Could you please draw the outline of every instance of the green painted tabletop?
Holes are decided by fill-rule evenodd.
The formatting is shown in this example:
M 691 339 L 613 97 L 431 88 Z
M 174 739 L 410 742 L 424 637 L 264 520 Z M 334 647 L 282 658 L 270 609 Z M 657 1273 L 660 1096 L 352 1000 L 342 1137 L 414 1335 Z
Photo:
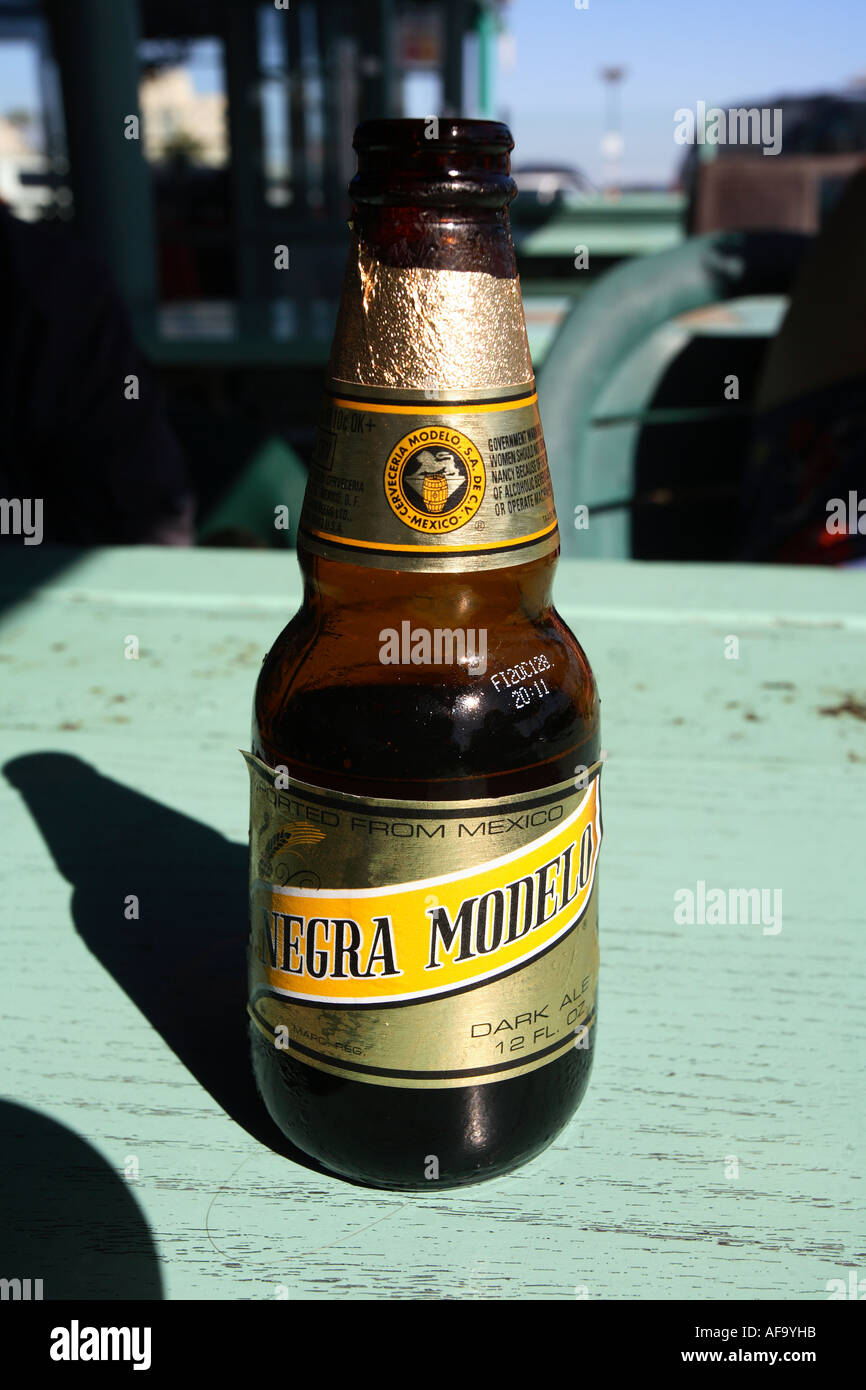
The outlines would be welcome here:
M 866 572 L 568 561 L 558 569 L 557 603 L 588 652 L 602 692 L 605 832 L 600 876 L 601 985 L 598 1053 L 587 1095 L 573 1122 L 541 1157 L 511 1175 L 465 1190 L 400 1194 L 355 1187 L 288 1158 L 248 1079 L 244 1015 L 247 776 L 238 748 L 247 747 L 252 690 L 262 656 L 298 603 L 296 557 L 277 553 L 124 549 L 77 553 L 34 547 L 0 554 L 0 719 L 5 777 L 2 781 L 2 1264 L 2 1276 L 44 1278 L 44 1297 L 295 1298 L 828 1298 L 827 1284 L 863 1264 L 861 990 L 866 869 Z M 675 903 L 711 890 L 766 889 L 767 916 L 725 923 L 679 921 Z

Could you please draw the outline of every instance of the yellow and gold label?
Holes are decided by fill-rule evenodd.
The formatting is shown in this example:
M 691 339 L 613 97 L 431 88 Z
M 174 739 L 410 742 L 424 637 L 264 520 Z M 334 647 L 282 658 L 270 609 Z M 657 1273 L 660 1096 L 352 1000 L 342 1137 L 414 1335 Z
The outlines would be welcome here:
M 598 961 L 596 874 L 602 832 L 598 765 L 576 786 L 571 782 L 514 797 L 468 801 L 408 802 L 352 796 L 283 777 L 250 754 L 244 754 L 251 777 L 249 1012 L 271 1042 L 316 1068 L 357 1080 L 395 1086 L 446 1087 L 497 1081 L 534 1070 L 587 1042 L 594 1022 Z
M 556 550 L 559 538 L 518 279 L 484 272 L 389 266 L 355 235 L 348 263 L 328 373 L 328 384 L 299 529 L 299 544 L 316 554 L 375 568 L 466 571 L 531 562 Z
M 535 388 L 521 388 L 512 399 L 461 399 L 436 390 L 423 399 L 406 392 L 381 394 L 332 385 L 323 411 L 300 524 L 304 544 L 316 553 L 382 567 L 421 569 L 496 567 L 535 559 L 558 547 L 558 530 Z

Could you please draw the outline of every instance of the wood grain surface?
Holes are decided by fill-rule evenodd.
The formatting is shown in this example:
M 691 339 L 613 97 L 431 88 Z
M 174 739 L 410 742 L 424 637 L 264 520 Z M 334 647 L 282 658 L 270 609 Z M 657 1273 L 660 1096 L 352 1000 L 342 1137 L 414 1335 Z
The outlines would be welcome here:
M 43 1277 L 46 1297 L 261 1299 L 828 1298 L 827 1281 L 863 1271 L 863 978 L 866 901 L 866 572 L 566 562 L 558 569 L 557 604 L 590 656 L 602 693 L 605 839 L 600 866 L 601 979 L 598 1054 L 587 1095 L 574 1120 L 546 1153 L 516 1173 L 466 1190 L 396 1194 L 353 1186 L 288 1157 L 249 1080 L 243 1014 L 248 780 L 239 749 L 247 747 L 253 686 L 262 656 L 297 606 L 301 586 L 294 555 L 141 549 L 80 553 L 31 549 L 0 555 L 0 727 L 2 731 L 2 1189 L 2 1277 Z M 781 890 L 781 925 L 678 923 L 674 894 L 702 882 L 709 888 Z M 123 915 L 129 894 L 139 897 L 139 920 Z M 138 661 L 123 655 L 130 636 L 141 643 Z

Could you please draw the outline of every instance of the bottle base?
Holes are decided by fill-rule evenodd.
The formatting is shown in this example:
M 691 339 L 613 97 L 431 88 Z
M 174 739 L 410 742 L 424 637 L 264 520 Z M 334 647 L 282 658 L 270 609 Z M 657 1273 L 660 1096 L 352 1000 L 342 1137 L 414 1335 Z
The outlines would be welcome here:
M 306 1065 L 289 1053 L 279 1052 L 254 1024 L 250 1024 L 252 1066 L 259 1092 L 274 1123 L 291 1143 L 337 1177 L 373 1188 L 417 1192 L 469 1186 L 508 1174 L 532 1161 L 555 1139 L 575 1113 L 587 1087 L 592 1064 L 595 1025 L 590 1032 L 593 1042 L 523 1076 L 481 1085 L 438 1089 L 400 1088 L 346 1080 Z

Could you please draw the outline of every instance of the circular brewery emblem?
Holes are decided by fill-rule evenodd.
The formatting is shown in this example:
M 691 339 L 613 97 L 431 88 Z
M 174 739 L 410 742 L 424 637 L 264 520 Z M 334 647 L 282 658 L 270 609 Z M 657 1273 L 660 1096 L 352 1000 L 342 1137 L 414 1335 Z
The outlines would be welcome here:
M 402 522 L 417 532 L 440 536 L 458 530 L 474 517 L 484 496 L 486 481 L 484 461 L 478 449 L 465 434 L 449 426 L 432 425 L 413 430 L 402 437 L 393 448 L 386 462 L 384 473 L 385 494 L 390 509 Z

